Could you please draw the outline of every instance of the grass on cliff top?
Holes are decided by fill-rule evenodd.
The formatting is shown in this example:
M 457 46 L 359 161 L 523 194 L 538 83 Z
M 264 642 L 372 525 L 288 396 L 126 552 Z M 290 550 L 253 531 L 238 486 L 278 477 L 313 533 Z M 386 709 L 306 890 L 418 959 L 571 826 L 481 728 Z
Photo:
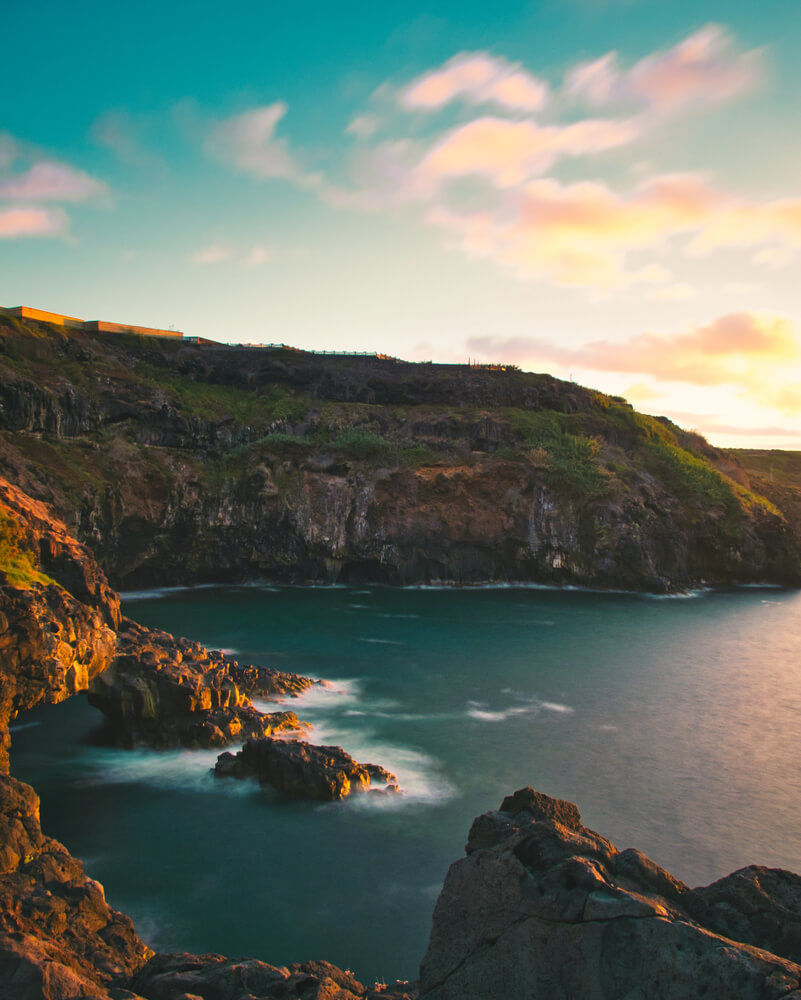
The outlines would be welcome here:
M 18 589 L 30 589 L 34 584 L 39 583 L 44 585 L 53 584 L 54 580 L 39 570 L 33 552 L 26 546 L 23 533 L 15 516 L 8 510 L 0 509 L 0 570 L 6 574 L 10 583 Z
M 801 489 L 801 451 L 791 451 L 748 449 L 731 449 L 731 453 L 737 458 L 746 471 L 757 474 L 782 485 Z

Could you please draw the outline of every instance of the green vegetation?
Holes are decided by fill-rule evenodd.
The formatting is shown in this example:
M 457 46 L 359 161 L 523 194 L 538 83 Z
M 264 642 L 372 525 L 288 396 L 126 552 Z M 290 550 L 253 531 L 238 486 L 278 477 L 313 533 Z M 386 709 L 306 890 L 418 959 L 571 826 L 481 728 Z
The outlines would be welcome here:
M 386 461 L 391 457 L 394 451 L 393 445 L 384 437 L 364 428 L 351 426 L 346 428 L 340 432 L 331 446 L 333 450 L 349 459 L 365 461 Z
M 33 552 L 27 546 L 18 522 L 11 513 L 3 509 L 0 513 L 0 570 L 6 574 L 10 583 L 17 588 L 27 589 L 38 582 L 45 585 L 55 583 L 51 578 L 40 572 Z

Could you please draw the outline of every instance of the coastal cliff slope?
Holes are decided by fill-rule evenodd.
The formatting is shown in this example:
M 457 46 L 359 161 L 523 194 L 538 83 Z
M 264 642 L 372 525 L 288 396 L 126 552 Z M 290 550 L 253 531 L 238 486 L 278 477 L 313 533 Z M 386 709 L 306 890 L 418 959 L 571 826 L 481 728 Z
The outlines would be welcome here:
M 290 350 L 187 343 L 128 335 L 92 334 L 0 316 L 0 472 L 35 499 L 49 502 L 79 540 L 91 547 L 115 588 L 268 578 L 289 581 L 367 581 L 393 583 L 521 581 L 663 591 L 700 585 L 767 581 L 795 585 L 801 582 L 801 533 L 796 490 L 766 496 L 762 482 L 735 458 L 665 420 L 637 414 L 625 401 L 553 378 L 497 366 L 412 364 L 374 356 L 323 356 Z

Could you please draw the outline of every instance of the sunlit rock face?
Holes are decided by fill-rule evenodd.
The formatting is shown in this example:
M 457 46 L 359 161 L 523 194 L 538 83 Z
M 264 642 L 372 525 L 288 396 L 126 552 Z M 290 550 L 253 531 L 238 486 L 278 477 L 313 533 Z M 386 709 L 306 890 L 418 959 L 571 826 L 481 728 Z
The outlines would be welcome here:
M 85 875 L 82 863 L 71 856 L 63 845 L 42 833 L 39 823 L 39 800 L 30 786 L 0 774 L 0 1000 L 68 1000 L 85 997 L 101 1000 L 125 994 L 114 992 L 114 987 L 123 987 L 152 954 L 136 934 L 131 920 L 107 906 L 102 886 Z
M 177 746 L 194 747 L 219 747 L 258 736 L 269 736 L 277 732 L 299 732 L 307 728 L 292 711 L 261 712 L 252 705 L 251 697 L 274 698 L 295 697 L 316 683 L 309 678 L 271 668 L 242 665 L 218 651 L 208 650 L 199 643 L 154 629 L 148 629 L 125 617 L 118 632 L 118 652 L 110 668 L 92 680 L 88 701 L 104 713 L 109 734 L 118 745 L 129 747 L 145 745 L 161 749 Z
M 75 540 L 47 506 L 30 498 L 16 487 L 0 477 L 0 588 L 3 594 L 0 603 L 0 731 L 3 741 L 0 753 L 0 770 L 8 770 L 8 721 L 18 713 L 44 701 L 57 702 L 87 688 L 90 680 L 108 666 L 116 652 L 116 627 L 120 621 L 119 601 L 89 550 Z
M 607 1000 L 614 998 L 693 1000 L 701 996 L 760 1000 L 801 996 L 800 935 L 801 921 L 801 877 L 788 872 L 745 869 L 709 887 L 693 891 L 636 850 L 619 851 L 609 841 L 581 824 L 577 807 L 526 788 L 505 799 L 499 811 L 484 814 L 473 823 L 464 858 L 451 866 L 435 910 L 430 945 L 421 967 L 421 997 L 431 1000 L 464 1000 L 467 996 L 491 1000 Z

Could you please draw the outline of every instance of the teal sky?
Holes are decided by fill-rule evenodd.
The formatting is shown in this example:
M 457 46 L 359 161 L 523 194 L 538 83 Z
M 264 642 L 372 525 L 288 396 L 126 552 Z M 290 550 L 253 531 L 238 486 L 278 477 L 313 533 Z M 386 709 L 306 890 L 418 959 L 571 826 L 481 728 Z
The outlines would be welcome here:
M 722 444 L 801 449 L 801 0 L 666 5 L 625 0 L 565 0 L 542 3 L 319 4 L 189 4 L 7 3 L 2 14 L 6 44 L 0 70 L 0 305 L 30 305 L 81 317 L 176 328 L 222 341 L 283 342 L 313 349 L 379 351 L 410 359 L 508 361 L 624 395 L 642 410 L 669 415 Z

